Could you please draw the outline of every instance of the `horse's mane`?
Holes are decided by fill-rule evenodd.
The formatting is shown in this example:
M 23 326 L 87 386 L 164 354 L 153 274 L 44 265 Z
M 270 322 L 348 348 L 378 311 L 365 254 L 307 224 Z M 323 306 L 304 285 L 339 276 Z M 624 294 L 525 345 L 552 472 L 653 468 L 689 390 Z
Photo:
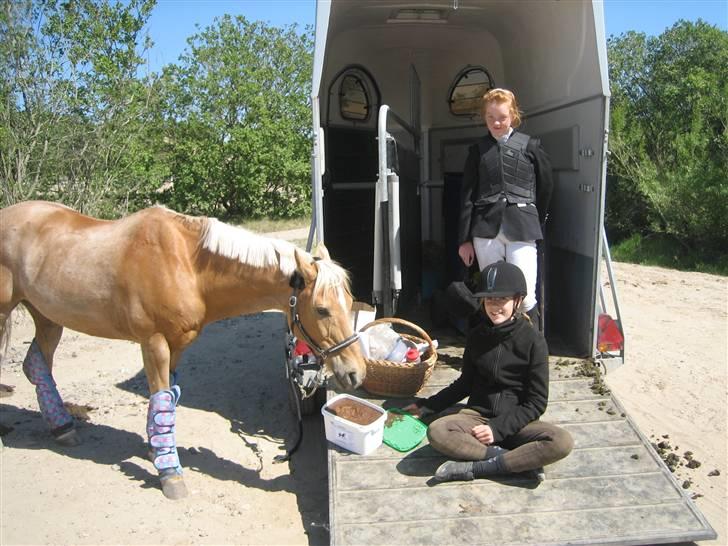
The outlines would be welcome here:
M 215 254 L 255 268 L 276 267 L 287 277 L 292 276 L 296 269 L 295 253 L 296 249 L 295 245 L 287 241 L 257 234 L 240 227 L 228 225 L 214 218 L 206 218 L 200 233 L 200 243 L 203 248 Z M 348 272 L 335 262 L 330 260 L 318 260 L 318 273 L 314 289 L 314 297 L 319 290 L 328 288 L 341 287 L 349 292 L 349 281 Z M 311 255 L 299 249 L 305 255 L 312 259 Z
M 292 275 L 296 267 L 294 245 L 287 241 L 262 236 L 242 228 L 226 224 L 214 218 L 208 218 L 203 224 L 200 236 L 201 246 L 213 253 L 255 268 L 263 268 L 274 267 L 279 268 L 284 275 L 288 276 Z

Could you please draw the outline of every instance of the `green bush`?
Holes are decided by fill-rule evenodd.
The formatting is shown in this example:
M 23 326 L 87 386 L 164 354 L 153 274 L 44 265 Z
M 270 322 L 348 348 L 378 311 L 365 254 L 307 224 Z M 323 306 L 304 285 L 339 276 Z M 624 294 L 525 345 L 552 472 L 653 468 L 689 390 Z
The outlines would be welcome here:
M 606 227 L 613 244 L 624 240 L 624 253 L 651 256 L 664 250 L 666 263 L 713 264 L 728 245 L 728 72 L 728 33 L 699 20 L 694 22 L 680 21 L 658 37 L 647 37 L 641 33 L 630 32 L 608 41 L 610 79 L 612 91 L 608 172 Z M 677 248 L 691 249 L 687 257 L 677 250 L 672 251 L 673 241 Z
M 708 254 L 701 249 L 686 246 L 674 236 L 665 234 L 652 234 L 647 236 L 633 235 L 611 247 L 611 256 L 616 261 L 657 266 L 685 271 L 693 271 L 728 276 L 728 255 L 721 253 Z

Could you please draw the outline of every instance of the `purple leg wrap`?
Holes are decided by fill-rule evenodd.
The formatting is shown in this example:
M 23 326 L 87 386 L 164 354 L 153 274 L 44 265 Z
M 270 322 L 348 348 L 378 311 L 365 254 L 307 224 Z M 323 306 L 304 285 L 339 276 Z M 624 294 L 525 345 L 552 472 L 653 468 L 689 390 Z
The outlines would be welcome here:
M 149 442 L 152 451 L 154 465 L 161 474 L 181 474 L 182 470 L 176 449 L 175 430 L 175 423 L 176 407 L 181 394 L 180 386 L 174 385 L 168 390 L 159 391 L 150 397 L 147 419 L 147 431 Z
M 65 408 L 45 359 L 37 343 L 34 339 L 23 362 L 23 371 L 32 384 L 36 386 L 36 392 L 39 405 L 43 418 L 52 431 L 71 428 L 74 419 Z

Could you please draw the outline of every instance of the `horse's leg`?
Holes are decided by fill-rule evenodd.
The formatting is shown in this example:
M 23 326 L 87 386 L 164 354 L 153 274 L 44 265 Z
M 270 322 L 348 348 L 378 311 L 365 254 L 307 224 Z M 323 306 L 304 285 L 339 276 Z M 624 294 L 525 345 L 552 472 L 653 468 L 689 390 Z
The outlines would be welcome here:
M 162 334 L 156 334 L 141 344 L 145 371 L 151 393 L 147 418 L 147 431 L 152 460 L 159 474 L 163 492 L 166 497 L 172 499 L 184 498 L 188 494 L 182 475 L 182 469 L 176 447 L 175 429 L 176 407 L 181 391 L 180 387 L 176 385 L 170 387 L 169 381 L 170 367 L 170 347 Z
M 17 296 L 13 292 L 13 279 L 9 268 L 0 263 L 0 365 L 4 362 L 8 347 L 9 348 L 12 323 L 10 319 L 12 313 L 18 302 Z
M 0 262 L 0 373 L 9 346 L 12 322 L 10 319 L 11 314 L 17 302 L 13 300 L 13 287 L 11 270 Z M 0 424 L 2 434 L 9 432 L 13 428 Z M 12 387 L 0 384 L 0 388 L 12 393 Z M 2 436 L 0 436 L 0 449 L 3 447 Z
M 0 376 L 2 371 L 2 365 L 5 360 L 10 343 L 12 324 L 11 316 L 13 308 L 8 304 L 5 305 L 0 301 Z M 6 387 L 0 382 L 0 388 L 5 391 Z M 9 387 L 6 388 L 10 391 L 13 390 Z
M 36 388 L 36 393 L 41 413 L 51 432 L 58 443 L 68 446 L 75 446 L 81 443 L 74 427 L 74 420 L 64 406 L 52 375 L 53 358 L 63 331 L 63 327 L 49 320 L 31 305 L 25 303 L 35 322 L 36 334 L 25 357 L 23 364 L 23 370 L 26 376 Z

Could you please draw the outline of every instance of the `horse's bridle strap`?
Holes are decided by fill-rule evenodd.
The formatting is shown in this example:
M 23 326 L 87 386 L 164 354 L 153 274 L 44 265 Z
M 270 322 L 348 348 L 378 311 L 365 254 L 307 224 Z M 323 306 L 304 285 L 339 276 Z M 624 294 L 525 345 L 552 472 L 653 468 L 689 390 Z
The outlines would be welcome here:
M 289 305 L 291 312 L 291 321 L 293 325 L 297 326 L 302 335 L 303 339 L 322 361 L 329 356 L 338 352 L 348 347 L 358 340 L 359 336 L 356 332 L 342 341 L 328 348 L 323 348 L 316 342 L 312 338 L 303 325 L 297 312 L 297 299 L 296 292 L 298 289 L 294 287 L 294 291 L 289 300 Z

